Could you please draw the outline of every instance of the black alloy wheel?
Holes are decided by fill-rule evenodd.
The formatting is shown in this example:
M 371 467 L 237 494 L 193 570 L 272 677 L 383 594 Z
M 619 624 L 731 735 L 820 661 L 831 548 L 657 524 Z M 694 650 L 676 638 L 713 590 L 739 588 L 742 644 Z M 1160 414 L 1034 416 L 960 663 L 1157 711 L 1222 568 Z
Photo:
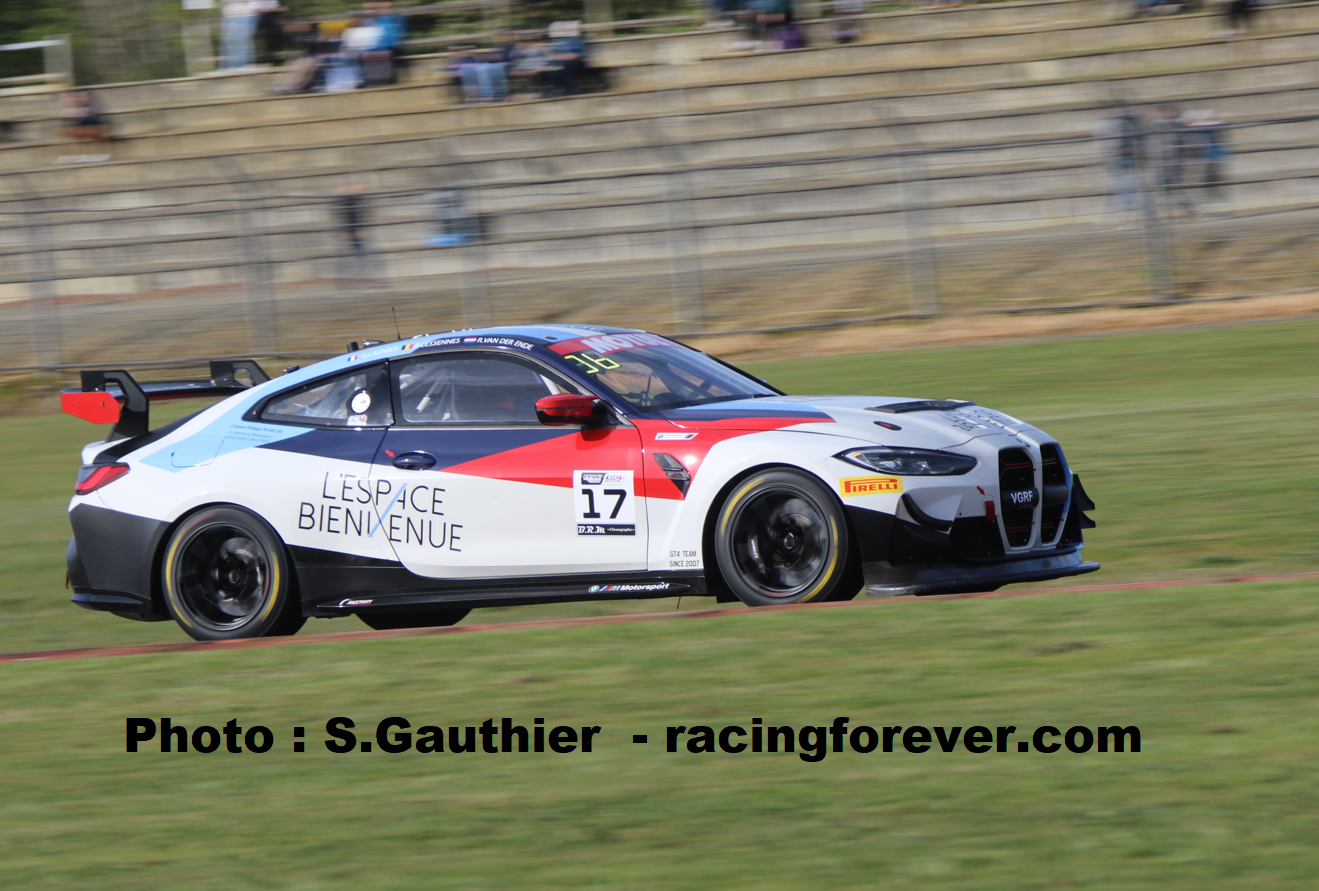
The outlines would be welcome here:
M 852 599 L 860 587 L 860 572 L 848 549 L 848 529 L 841 505 L 817 479 L 797 470 L 778 469 L 757 472 L 734 487 L 717 512 L 714 533 L 715 555 L 722 579 L 736 597 L 751 606 Z
M 171 536 L 162 565 L 162 583 L 167 609 L 184 631 L 197 640 L 223 640 L 295 634 L 305 621 L 295 594 L 294 579 L 282 543 L 272 529 L 256 515 L 237 507 L 206 508 L 185 519 Z
M 375 630 L 388 630 L 425 627 L 450 626 L 458 623 L 470 613 L 470 608 L 449 607 L 445 608 L 365 611 L 357 614 L 364 624 Z

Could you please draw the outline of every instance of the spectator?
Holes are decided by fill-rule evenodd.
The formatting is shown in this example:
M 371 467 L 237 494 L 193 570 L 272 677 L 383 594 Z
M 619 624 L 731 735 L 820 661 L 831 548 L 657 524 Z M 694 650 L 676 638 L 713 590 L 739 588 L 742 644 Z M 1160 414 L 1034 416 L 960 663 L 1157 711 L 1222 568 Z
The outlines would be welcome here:
M 91 93 L 85 90 L 65 91 L 61 96 L 61 136 L 65 150 L 76 150 L 77 146 L 96 145 L 102 150 L 95 154 L 63 154 L 57 158 L 57 163 L 72 162 L 89 162 L 104 161 L 110 159 L 110 137 L 108 125 L 96 106 Z
M 402 45 L 406 37 L 406 16 L 395 12 L 391 0 L 381 0 L 381 2 L 363 4 L 365 8 L 374 10 L 376 14 L 376 23 L 380 31 L 380 39 L 372 51 L 388 53 L 390 70 L 390 83 L 397 83 L 399 70 L 406 65 L 406 57 L 402 55 Z
M 469 52 L 459 63 L 459 74 L 463 87 L 465 101 L 482 102 L 503 101 L 507 96 L 507 76 L 505 67 L 498 50 Z
M 1254 9 L 1254 0 L 1229 0 L 1225 5 L 1225 13 L 1228 19 L 1229 29 L 1221 36 L 1233 36 L 1245 34 L 1248 28 Z
M 222 0 L 223 48 L 223 67 L 228 70 L 237 70 L 249 67 L 253 64 L 253 40 L 260 7 L 257 0 Z
M 806 34 L 797 22 L 788 22 L 774 31 L 773 40 L 776 48 L 780 50 L 790 50 L 804 48 L 807 44 Z
M 296 56 L 290 60 L 273 85 L 272 92 L 288 94 L 313 90 L 321 73 L 321 59 L 317 52 L 319 41 L 316 24 L 306 19 L 294 19 L 283 24 L 285 44 L 291 46 Z
M 1145 160 L 1144 130 L 1140 117 L 1124 105 L 1114 105 L 1103 109 L 1095 131 L 1095 136 L 1104 155 L 1110 186 L 1110 211 L 1116 211 L 1120 216 L 1120 225 L 1125 228 L 1133 223 L 1141 196 L 1139 176 Z
M 753 0 L 753 8 L 756 10 L 752 36 L 753 42 L 762 43 L 766 37 L 781 26 L 786 26 L 793 23 L 793 0 Z
M 257 58 L 258 64 L 273 65 L 280 61 L 280 55 L 285 47 L 285 32 L 280 18 L 285 10 L 276 0 L 258 0 L 259 9 L 254 30 L 259 40 L 261 51 Z
M 362 55 L 375 46 L 380 37 L 379 30 L 372 19 L 352 19 L 350 26 L 342 32 L 339 44 L 339 49 L 326 75 L 326 91 L 337 92 L 357 89 L 362 83 Z
M 578 75 L 587 65 L 587 45 L 581 34 L 581 24 L 577 21 L 562 21 L 552 23 L 549 30 L 551 40 L 549 53 L 553 67 L 546 72 L 546 97 L 569 95 L 576 91 L 576 80 Z
M 708 0 L 711 17 L 705 24 L 706 27 L 728 27 L 734 24 L 733 17 L 741 5 L 739 0 Z
M 1150 123 L 1150 135 L 1151 158 L 1155 168 L 1155 177 L 1165 209 L 1174 214 L 1190 213 L 1191 205 L 1190 199 L 1182 183 L 1187 157 L 1186 131 L 1176 108 L 1167 104 L 1156 109 Z
M 545 88 L 543 81 L 547 72 L 553 67 L 548 44 L 536 32 L 524 32 L 511 52 L 511 58 L 507 68 L 508 79 L 514 92 L 514 98 L 537 98 Z
M 1227 198 L 1225 162 L 1230 152 L 1226 143 L 1223 122 L 1216 117 L 1213 111 L 1201 111 L 1187 111 L 1183 116 L 1189 158 L 1194 166 L 1195 179 L 1201 199 L 1200 212 L 1204 214 L 1227 213 L 1232 207 Z
M 831 38 L 838 44 L 850 43 L 860 38 L 862 32 L 858 18 L 864 11 L 864 0 L 834 0 L 832 7 L 832 12 L 835 17 L 830 34 Z
M 402 44 L 406 35 L 406 16 L 394 12 L 392 0 L 381 0 L 381 2 L 369 3 L 364 4 L 364 8 L 374 10 L 376 24 L 380 29 L 380 39 L 375 49 L 396 51 Z
M 352 178 L 342 181 L 339 186 L 336 209 L 341 231 L 352 258 L 360 260 L 366 256 L 365 221 L 362 194 L 364 190 L 364 183 L 359 179 Z

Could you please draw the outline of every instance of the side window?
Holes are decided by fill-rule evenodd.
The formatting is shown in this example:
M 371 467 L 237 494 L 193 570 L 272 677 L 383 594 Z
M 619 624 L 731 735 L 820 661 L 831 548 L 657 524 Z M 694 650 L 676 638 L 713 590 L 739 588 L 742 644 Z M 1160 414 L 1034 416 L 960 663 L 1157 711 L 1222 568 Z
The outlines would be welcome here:
M 433 425 L 464 424 L 508 425 L 513 424 L 538 424 L 535 412 L 536 401 L 547 395 L 577 391 L 548 371 L 510 357 L 487 353 L 450 353 L 395 363 L 402 419 L 408 423 Z
M 393 422 L 393 418 L 386 366 L 381 364 L 313 382 L 275 397 L 269 401 L 259 417 L 266 421 L 333 427 L 386 426 Z

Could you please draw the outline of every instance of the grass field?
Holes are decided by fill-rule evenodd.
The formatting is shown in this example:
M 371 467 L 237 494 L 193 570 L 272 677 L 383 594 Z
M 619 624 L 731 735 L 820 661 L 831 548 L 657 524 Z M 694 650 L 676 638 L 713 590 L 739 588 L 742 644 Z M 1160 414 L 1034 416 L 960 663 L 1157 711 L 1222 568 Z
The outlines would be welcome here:
M 906 602 L 689 621 L 546 629 L 0 666 L 0 886 L 18 888 L 1005 888 L 1311 888 L 1318 869 L 1319 722 L 1318 604 L 1313 580 L 962 601 Z M 1106 567 L 1084 583 L 1319 570 L 1319 323 L 1309 322 L 825 358 L 755 368 L 791 392 L 860 392 L 973 399 L 1035 422 L 1058 437 L 1099 506 L 1086 554 Z M 0 651 L 185 639 L 174 626 L 132 623 L 71 608 L 62 588 L 67 499 L 79 445 L 93 438 L 92 427 L 61 415 L 7 419 L 0 450 L 9 478 L 0 493 Z M 665 754 L 664 725 L 828 724 L 836 715 L 869 725 L 1139 725 L 1142 753 L 832 753 L 816 764 L 791 755 Z M 322 744 L 326 719 L 353 716 L 362 734 L 391 714 L 422 724 L 471 726 L 498 717 L 605 728 L 593 754 L 329 754 Z M 124 752 L 124 719 L 168 717 L 182 725 L 267 724 L 277 736 L 268 754 Z M 673 607 L 662 601 L 630 605 L 569 605 L 482 611 L 476 621 Z M 293 754 L 291 727 L 307 726 L 307 752 Z M 309 623 L 308 632 L 360 628 L 355 621 Z

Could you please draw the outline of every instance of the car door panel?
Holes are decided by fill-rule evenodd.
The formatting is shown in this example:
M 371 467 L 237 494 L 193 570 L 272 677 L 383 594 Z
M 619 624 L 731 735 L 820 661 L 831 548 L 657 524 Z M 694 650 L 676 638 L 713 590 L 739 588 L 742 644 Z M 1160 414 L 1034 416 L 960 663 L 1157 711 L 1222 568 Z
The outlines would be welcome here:
M 376 500 L 380 524 L 401 562 L 414 573 L 437 578 L 533 577 L 646 569 L 647 538 L 644 500 L 638 500 L 634 481 L 641 478 L 641 439 L 635 427 L 619 425 L 595 428 L 543 426 L 534 420 L 535 389 L 519 379 L 517 369 L 535 369 L 527 360 L 463 354 L 415 360 L 397 371 L 396 394 L 402 421 L 386 434 L 372 473 L 387 495 Z M 618 510 L 606 534 L 591 525 L 596 518 L 578 516 L 582 489 L 604 489 L 609 476 Z M 583 473 L 600 482 L 582 486 Z M 447 362 L 443 374 L 427 366 Z M 501 383 L 491 384 L 508 370 L 501 362 L 512 368 Z

